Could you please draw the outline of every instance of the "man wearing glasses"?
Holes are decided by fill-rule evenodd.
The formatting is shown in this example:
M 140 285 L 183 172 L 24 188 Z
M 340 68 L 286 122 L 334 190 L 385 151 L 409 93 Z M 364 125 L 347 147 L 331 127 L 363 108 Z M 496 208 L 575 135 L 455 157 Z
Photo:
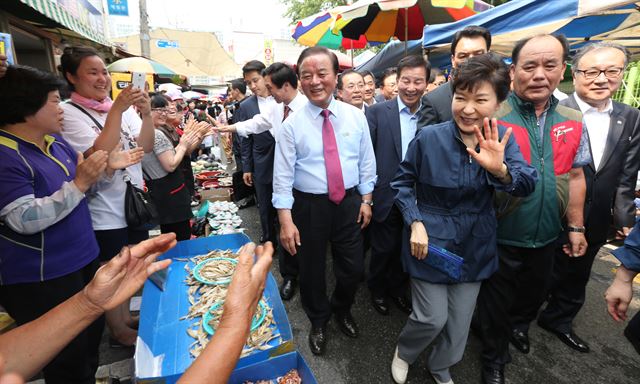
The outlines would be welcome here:
M 610 100 L 621 84 L 630 53 L 622 46 L 606 42 L 586 45 L 575 54 L 572 68 L 575 93 L 559 104 L 581 111 L 588 132 L 592 157 L 592 161 L 583 167 L 587 186 L 584 210 L 586 238 L 589 244 L 584 257 L 570 259 L 561 248 L 556 249 L 552 288 L 547 307 L 538 317 L 538 324 L 555 335 L 568 346 L 580 352 L 589 352 L 589 346 L 573 332 L 572 322 L 584 303 L 586 286 L 595 256 L 606 241 L 609 228 L 612 221 L 616 229 L 618 238 L 626 237 L 635 221 L 634 193 L 639 163 L 637 157 L 640 144 L 640 113 L 638 109 Z

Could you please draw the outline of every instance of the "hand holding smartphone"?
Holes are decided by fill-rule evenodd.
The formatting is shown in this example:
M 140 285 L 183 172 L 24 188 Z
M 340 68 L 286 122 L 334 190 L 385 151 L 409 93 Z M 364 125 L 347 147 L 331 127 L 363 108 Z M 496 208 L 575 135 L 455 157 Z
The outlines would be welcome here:
M 145 87 L 146 78 L 146 74 L 141 72 L 133 72 L 132 75 L 132 84 L 134 89 L 139 89 L 144 91 Z

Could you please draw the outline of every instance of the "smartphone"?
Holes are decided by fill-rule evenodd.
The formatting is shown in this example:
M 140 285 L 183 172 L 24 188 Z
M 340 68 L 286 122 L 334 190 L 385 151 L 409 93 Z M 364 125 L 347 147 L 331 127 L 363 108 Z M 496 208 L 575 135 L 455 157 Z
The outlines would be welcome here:
M 132 75 L 132 84 L 134 89 L 139 89 L 144 90 L 145 88 L 146 77 L 146 73 L 137 72 L 133 72 Z
M 1 54 L 7 57 L 7 61 L 9 65 L 14 65 L 15 61 L 13 56 L 12 43 L 12 38 L 10 34 L 6 33 L 0 33 L 0 54 Z

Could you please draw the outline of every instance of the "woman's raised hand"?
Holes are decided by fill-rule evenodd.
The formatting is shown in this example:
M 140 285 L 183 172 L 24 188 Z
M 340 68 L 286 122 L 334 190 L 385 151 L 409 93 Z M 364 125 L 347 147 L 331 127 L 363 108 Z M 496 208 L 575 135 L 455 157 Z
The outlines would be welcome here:
M 512 132 L 512 128 L 508 128 L 501 141 L 499 137 L 497 121 L 495 118 L 491 119 L 484 117 L 483 124 L 484 136 L 477 125 L 474 128 L 480 151 L 476 153 L 475 148 L 466 148 L 469 155 L 482 167 L 490 173 L 494 175 L 501 175 L 504 170 L 504 151 L 509 138 Z

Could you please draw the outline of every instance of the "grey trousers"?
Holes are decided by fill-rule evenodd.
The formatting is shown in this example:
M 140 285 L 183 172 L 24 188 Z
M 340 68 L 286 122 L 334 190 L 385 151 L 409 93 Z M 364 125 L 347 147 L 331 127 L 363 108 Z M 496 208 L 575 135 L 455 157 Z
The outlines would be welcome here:
M 412 304 L 413 310 L 400 334 L 398 342 L 398 357 L 410 364 L 414 363 L 418 357 L 429 345 L 433 343 L 433 347 L 428 357 L 428 364 L 430 372 L 439 380 L 445 382 L 450 380 L 449 368 L 461 360 L 464 352 L 468 336 L 470 324 L 481 282 L 450 284 L 435 284 L 411 278 Z

